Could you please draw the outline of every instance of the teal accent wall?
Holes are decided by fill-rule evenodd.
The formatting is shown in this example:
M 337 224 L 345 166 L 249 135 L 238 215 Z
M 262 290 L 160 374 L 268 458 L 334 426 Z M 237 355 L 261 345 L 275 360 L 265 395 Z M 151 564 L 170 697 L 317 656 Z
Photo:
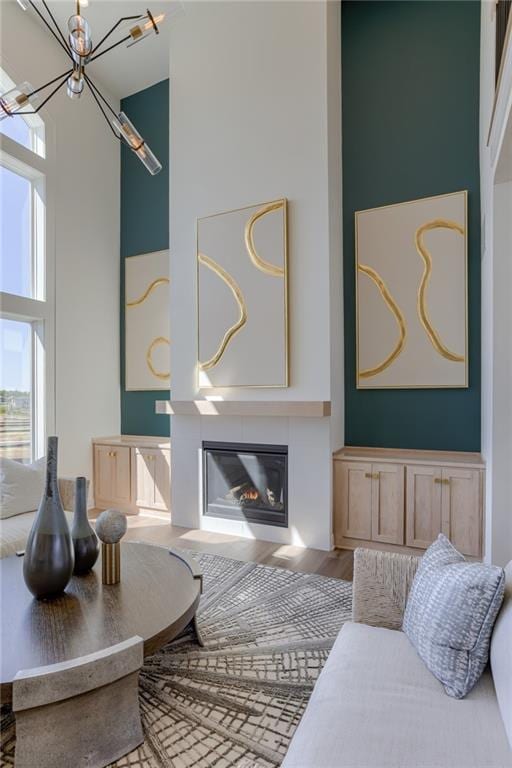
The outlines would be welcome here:
M 466 0 L 379 2 L 359 0 L 342 3 L 343 200 L 345 355 L 345 439 L 347 445 L 480 451 L 480 203 L 479 180 L 479 81 L 480 3 Z M 381 390 L 362 391 L 355 388 L 355 322 L 354 211 L 468 189 L 469 277 L 469 389 Z
M 154 177 L 150 175 L 136 156 L 123 144 L 121 150 L 121 303 L 121 434 L 169 436 L 170 422 L 167 416 L 155 414 L 155 400 L 169 398 L 169 391 L 125 391 L 125 364 L 124 289 L 125 259 L 131 256 L 169 248 L 169 80 L 164 80 L 121 101 L 121 108 L 133 122 L 162 164 L 162 171 Z

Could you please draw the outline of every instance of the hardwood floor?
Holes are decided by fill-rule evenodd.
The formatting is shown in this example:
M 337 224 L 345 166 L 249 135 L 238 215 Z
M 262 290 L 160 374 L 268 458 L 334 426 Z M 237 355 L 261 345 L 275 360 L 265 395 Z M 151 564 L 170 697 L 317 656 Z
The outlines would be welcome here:
M 352 580 L 353 568 L 353 552 L 344 550 L 336 550 L 328 552 L 288 545 L 284 545 L 175 526 L 170 523 L 170 515 L 159 512 L 145 512 L 138 515 L 128 515 L 128 530 L 124 540 L 141 541 L 167 546 L 211 553 L 249 562 L 256 562 L 267 565 L 282 567 L 301 572 L 314 573 L 345 580 Z M 100 511 L 90 510 L 90 516 L 93 520 Z

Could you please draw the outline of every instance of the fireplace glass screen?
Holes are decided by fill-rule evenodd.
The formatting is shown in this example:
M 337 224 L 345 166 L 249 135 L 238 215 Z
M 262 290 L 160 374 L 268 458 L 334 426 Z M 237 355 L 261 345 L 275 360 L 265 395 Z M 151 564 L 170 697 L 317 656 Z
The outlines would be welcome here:
M 203 443 L 203 459 L 204 515 L 286 527 L 287 525 L 287 446 L 251 445 L 234 443 Z

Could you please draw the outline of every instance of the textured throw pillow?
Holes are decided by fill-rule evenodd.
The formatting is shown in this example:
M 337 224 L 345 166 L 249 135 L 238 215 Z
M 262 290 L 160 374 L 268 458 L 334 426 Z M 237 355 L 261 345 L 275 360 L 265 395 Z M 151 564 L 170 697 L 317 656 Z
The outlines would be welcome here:
M 42 458 L 31 464 L 27 464 L 1 457 L 0 462 L 0 519 L 4 519 L 27 512 L 36 510 L 40 503 L 43 491 L 46 459 Z
M 473 687 L 481 675 L 488 661 L 491 632 L 503 599 L 505 584 L 505 573 L 500 567 L 467 561 L 441 533 L 438 538 L 426 551 L 417 570 L 407 601 L 403 625 L 403 630 L 430 671 L 443 684 L 448 695 L 462 699 Z

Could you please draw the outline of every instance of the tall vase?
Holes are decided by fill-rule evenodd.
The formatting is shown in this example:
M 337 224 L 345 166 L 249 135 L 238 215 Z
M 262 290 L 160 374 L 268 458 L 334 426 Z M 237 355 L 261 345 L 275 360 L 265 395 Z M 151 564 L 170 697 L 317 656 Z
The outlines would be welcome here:
M 87 515 L 87 483 L 85 477 L 77 477 L 75 484 L 75 495 L 74 514 L 71 532 L 73 542 L 75 563 L 74 566 L 74 574 L 79 575 L 87 573 L 94 566 L 99 554 L 99 544 L 98 539 L 94 530 L 90 524 Z
M 62 594 L 72 575 L 74 564 L 74 554 L 71 536 L 60 498 L 57 475 L 57 437 L 48 437 L 45 490 L 36 517 L 29 535 L 25 551 L 23 567 L 24 578 L 28 588 L 36 598 L 45 598 Z

